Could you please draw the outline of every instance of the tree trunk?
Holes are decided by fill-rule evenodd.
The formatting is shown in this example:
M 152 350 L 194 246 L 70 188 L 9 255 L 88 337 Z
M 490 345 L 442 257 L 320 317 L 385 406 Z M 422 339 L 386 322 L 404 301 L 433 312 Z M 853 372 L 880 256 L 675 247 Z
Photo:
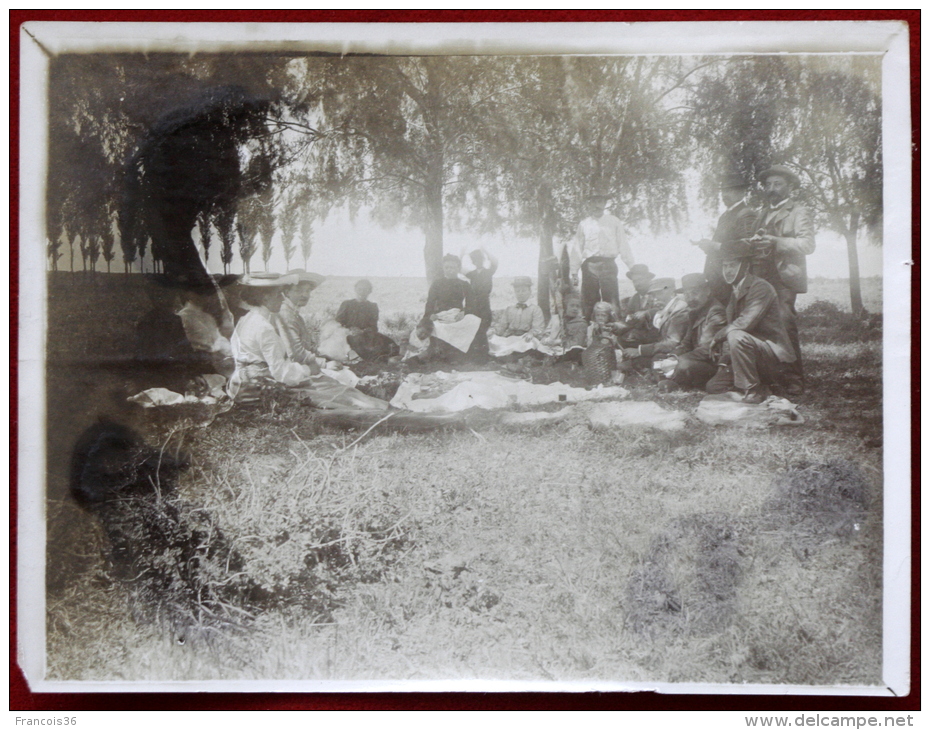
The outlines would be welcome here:
M 538 207 L 540 221 L 537 300 L 547 321 L 551 316 L 550 305 L 550 278 L 551 260 L 553 256 L 553 243 L 555 219 L 551 198 L 551 191 L 548 186 L 541 186 L 537 193 Z
M 424 251 L 424 259 L 427 279 L 429 284 L 442 277 L 443 237 L 443 218 L 442 189 L 441 184 L 433 184 L 426 189 L 426 219 L 424 225 L 425 240 Z
M 851 309 L 854 316 L 861 317 L 867 313 L 862 302 L 858 254 L 857 247 L 857 234 L 859 222 L 859 212 L 852 212 L 850 219 L 850 225 L 844 235 L 846 240 L 849 268 L 849 280 Z

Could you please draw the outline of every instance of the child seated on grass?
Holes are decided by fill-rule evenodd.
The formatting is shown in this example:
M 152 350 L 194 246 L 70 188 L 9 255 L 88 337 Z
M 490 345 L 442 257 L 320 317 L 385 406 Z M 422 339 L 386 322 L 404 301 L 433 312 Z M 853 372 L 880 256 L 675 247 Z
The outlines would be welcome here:
M 566 301 L 565 308 L 565 321 L 563 326 L 562 341 L 563 350 L 567 354 L 571 349 L 584 348 L 587 344 L 588 324 L 584 318 L 581 301 L 576 298 L 571 298 Z
M 564 315 L 560 320 L 557 315 L 553 315 L 550 322 L 550 333 L 544 344 L 561 348 L 561 354 L 557 356 L 556 363 L 568 362 L 581 363 L 581 355 L 587 344 L 588 322 L 584 319 L 581 301 L 576 297 L 567 297 L 564 303 Z
M 587 340 L 582 359 L 587 379 L 593 384 L 612 382 L 618 383 L 623 382 L 623 376 L 616 370 L 617 366 L 616 350 L 619 346 L 619 340 L 616 331 L 613 306 L 608 302 L 601 301 L 595 304 L 592 313 L 592 321 L 587 330 Z

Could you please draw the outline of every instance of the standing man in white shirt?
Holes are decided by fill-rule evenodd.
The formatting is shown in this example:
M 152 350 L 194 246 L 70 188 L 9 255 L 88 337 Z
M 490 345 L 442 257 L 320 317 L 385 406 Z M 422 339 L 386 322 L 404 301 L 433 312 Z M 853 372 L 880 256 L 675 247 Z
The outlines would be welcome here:
M 574 238 L 570 244 L 569 259 L 572 281 L 577 285 L 579 268 L 581 272 L 581 294 L 584 317 L 590 321 L 594 306 L 599 301 L 607 301 L 614 307 L 615 313 L 619 313 L 618 269 L 615 258 L 620 257 L 628 269 L 635 263 L 629 246 L 626 241 L 621 221 L 613 215 L 604 211 L 609 197 L 599 192 L 591 195 L 586 199 L 586 216 L 579 224 Z

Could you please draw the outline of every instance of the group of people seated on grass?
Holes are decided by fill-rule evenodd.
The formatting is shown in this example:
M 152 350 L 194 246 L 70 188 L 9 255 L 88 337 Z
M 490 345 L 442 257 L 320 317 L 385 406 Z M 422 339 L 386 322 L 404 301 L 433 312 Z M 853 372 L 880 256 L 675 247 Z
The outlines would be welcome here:
M 775 166 L 760 175 L 768 205 L 757 211 L 745 204 L 750 186 L 739 176 L 727 175 L 720 183 L 726 208 L 713 239 L 697 242 L 708 256 L 704 272 L 685 275 L 676 289 L 674 278 L 657 278 L 646 265 L 634 263 L 618 220 L 604 211 L 605 195 L 589 195 L 587 214 L 565 252 L 564 262 L 552 268 L 560 272 L 550 282 L 552 316 L 547 319 L 541 307 L 532 301 L 533 281 L 525 275 L 512 280 L 514 303 L 494 315 L 490 300 L 498 261 L 483 248 L 470 251 L 470 270 L 463 275 L 461 258 L 447 254 L 442 261 L 442 276 L 431 283 L 423 315 L 403 344 L 378 331 L 379 307 L 369 300 L 372 284 L 364 278 L 355 284 L 356 298 L 342 303 L 334 320 L 324 325 L 313 339 L 301 312 L 324 277 L 302 271 L 247 276 L 239 283 L 246 313 L 235 327 L 226 358 L 232 362 L 228 393 L 235 398 L 247 398 L 265 382 L 306 389 L 312 403 L 320 407 L 387 408 L 387 404 L 353 389 L 354 376 L 342 369 L 362 361 L 382 363 L 387 369 L 404 361 L 407 369 L 442 366 L 458 369 L 493 366 L 523 373 L 539 362 L 578 363 L 591 384 L 641 381 L 664 391 L 693 387 L 712 394 L 734 392 L 747 403 L 760 403 L 774 391 L 792 398 L 804 392 L 793 297 L 806 287 L 804 258 L 815 247 L 809 213 L 788 196 L 798 179 L 789 169 Z M 615 258 L 623 259 L 635 293 L 620 300 Z M 204 341 L 212 339 L 213 332 L 199 334 Z

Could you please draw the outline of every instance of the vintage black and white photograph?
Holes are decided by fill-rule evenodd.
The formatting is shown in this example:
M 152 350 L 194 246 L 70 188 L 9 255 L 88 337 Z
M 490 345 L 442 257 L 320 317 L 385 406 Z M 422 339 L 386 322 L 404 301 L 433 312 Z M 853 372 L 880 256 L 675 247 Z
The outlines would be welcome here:
M 907 58 L 887 52 L 908 37 L 901 24 L 681 24 L 677 34 L 551 26 L 531 43 L 514 27 L 482 45 L 484 28 L 411 27 L 398 33 L 312 26 L 296 40 L 271 30 L 188 28 L 35 23 L 23 45 L 37 71 L 23 79 L 23 140 L 37 142 L 23 171 L 21 411 L 36 440 L 21 438 L 20 525 L 32 526 L 34 542 L 23 545 L 19 611 L 30 683 L 70 691 L 252 682 L 324 688 L 585 689 L 728 687 L 786 693 L 796 687 L 888 695 L 890 663 L 907 658 L 907 584 L 889 582 L 889 555 L 906 562 L 909 495 L 907 397 L 892 438 L 888 387 L 907 387 L 906 339 L 910 244 Z

